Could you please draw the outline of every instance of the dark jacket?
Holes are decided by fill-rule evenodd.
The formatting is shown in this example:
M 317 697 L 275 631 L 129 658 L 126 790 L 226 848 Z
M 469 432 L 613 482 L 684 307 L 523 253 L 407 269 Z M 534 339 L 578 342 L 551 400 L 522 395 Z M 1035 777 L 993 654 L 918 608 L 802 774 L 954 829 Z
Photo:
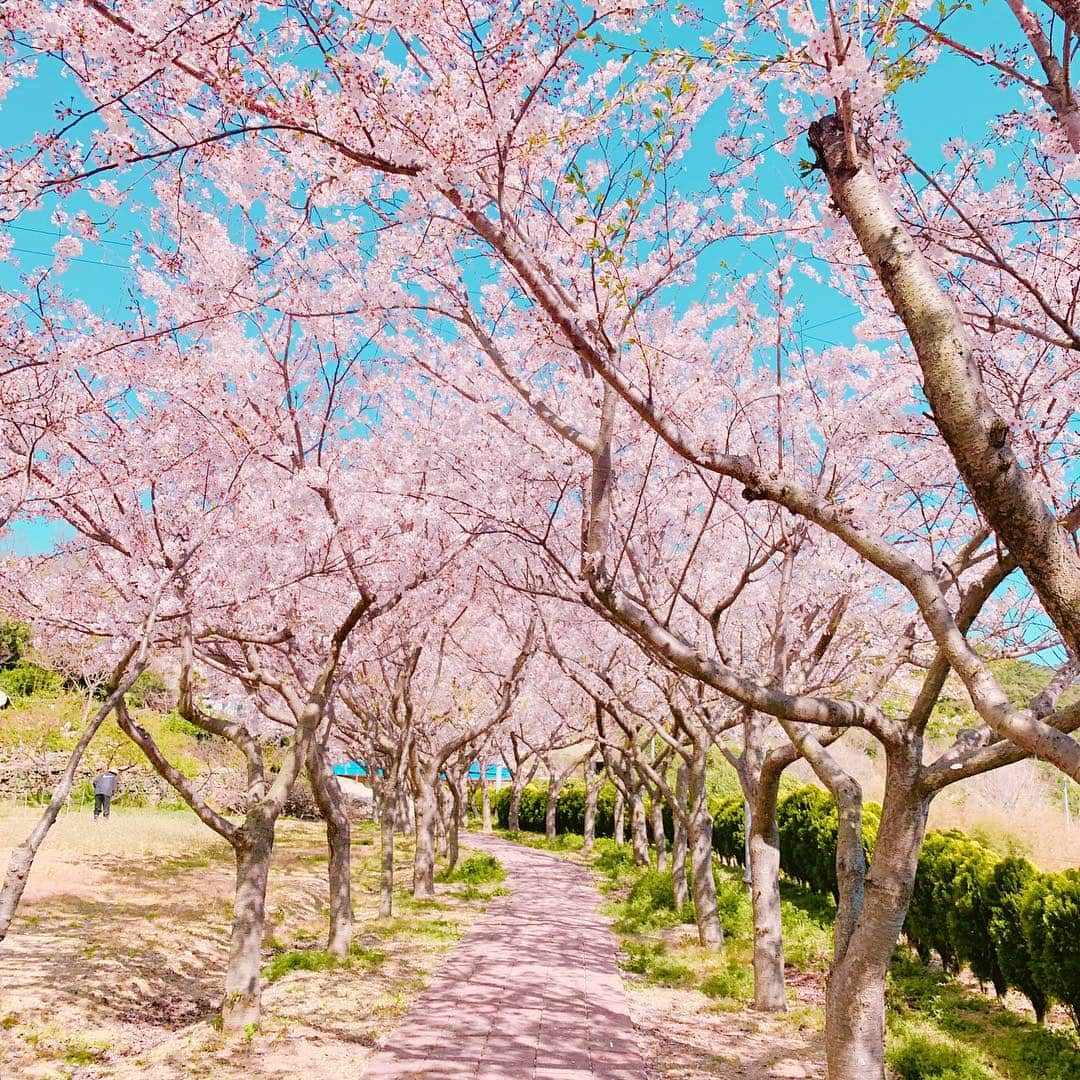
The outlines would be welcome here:
M 111 797 L 115 794 L 117 786 L 117 775 L 113 772 L 106 772 L 96 777 L 93 781 L 93 788 L 95 795 L 103 795 Z

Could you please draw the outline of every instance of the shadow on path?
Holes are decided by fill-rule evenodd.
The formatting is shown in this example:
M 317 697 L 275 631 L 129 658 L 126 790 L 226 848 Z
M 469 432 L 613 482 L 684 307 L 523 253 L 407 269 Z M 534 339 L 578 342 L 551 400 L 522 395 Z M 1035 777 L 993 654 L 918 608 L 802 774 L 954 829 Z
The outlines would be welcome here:
M 423 994 L 362 1075 L 368 1080 L 466 1080 L 643 1080 L 645 1071 L 615 959 L 615 940 L 598 911 L 599 897 L 588 870 L 550 854 L 491 837 L 471 834 L 468 843 L 498 857 L 507 870 L 510 897 L 495 902 L 466 935 L 432 987 Z

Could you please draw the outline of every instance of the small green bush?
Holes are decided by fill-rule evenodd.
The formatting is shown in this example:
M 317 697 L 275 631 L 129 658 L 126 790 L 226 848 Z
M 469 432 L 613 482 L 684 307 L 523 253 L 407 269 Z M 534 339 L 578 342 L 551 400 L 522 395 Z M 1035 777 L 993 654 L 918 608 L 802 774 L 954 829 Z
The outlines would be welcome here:
M 888 1063 L 901 1080 L 992 1080 L 991 1074 L 983 1067 L 973 1052 L 941 1039 L 936 1039 L 917 1032 L 904 1034 L 888 1052 Z
M 0 667 L 7 669 L 17 664 L 22 658 L 30 639 L 30 628 L 26 624 L 10 620 L 0 623 Z
M 0 672 L 0 686 L 11 699 L 25 699 L 35 697 L 55 697 L 63 691 L 63 679 L 60 674 L 26 659 L 20 659 L 16 664 Z
M 1030 1000 L 1039 1024 L 1043 1021 L 1048 1003 L 1046 993 L 1039 984 L 1034 967 L 1031 948 L 1024 933 L 1021 912 L 1024 896 L 1038 875 L 1035 867 L 1025 859 L 1015 856 L 1010 856 L 1000 861 L 993 869 L 986 887 L 988 904 L 990 911 L 989 932 L 995 948 L 999 966 L 1005 985 L 1015 987 Z
M 674 912 L 675 908 L 675 901 L 672 874 L 649 869 L 643 872 L 630 889 L 627 902 L 632 906 L 650 911 L 666 910 Z
M 632 851 L 629 845 L 618 845 L 611 842 L 603 845 L 599 845 L 596 866 L 599 871 L 613 880 L 617 880 L 631 873 L 635 870 Z
M 460 863 L 451 871 L 444 871 L 437 875 L 437 880 L 446 883 L 457 882 L 475 885 L 502 882 L 506 876 L 505 870 L 497 858 L 487 853 L 474 853 Z
M 731 964 L 707 977 L 702 983 L 701 990 L 705 995 L 713 998 L 743 1000 L 751 998 L 753 994 L 753 973 L 751 968 L 744 964 Z
M 582 834 L 584 830 L 586 788 L 583 780 L 569 780 L 561 787 L 556 804 L 556 832 Z M 519 826 L 521 831 L 543 833 L 546 827 L 547 782 L 534 781 L 522 789 L 519 807 Z M 608 782 L 599 788 L 597 802 L 596 838 L 608 838 L 613 837 L 615 788 Z M 492 809 L 499 828 L 508 829 L 512 787 L 505 787 L 491 795 Z
M 717 874 L 715 877 L 718 914 L 725 934 L 732 939 L 749 940 L 752 935 L 752 911 L 750 899 L 744 884 L 729 874 Z

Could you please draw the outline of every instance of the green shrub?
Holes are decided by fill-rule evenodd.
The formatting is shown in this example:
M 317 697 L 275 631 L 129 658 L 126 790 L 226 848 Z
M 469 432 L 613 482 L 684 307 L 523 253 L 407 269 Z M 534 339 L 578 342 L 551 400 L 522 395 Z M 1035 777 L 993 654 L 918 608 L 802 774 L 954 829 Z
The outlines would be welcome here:
M 630 943 L 625 946 L 626 958 L 622 965 L 625 970 L 644 976 L 646 981 L 651 984 L 673 987 L 691 987 L 696 981 L 696 974 L 688 964 L 666 955 L 666 945 L 662 942 L 646 942 L 644 943 Z
M 1080 1029 L 1080 871 L 1068 870 L 1054 874 L 1039 875 L 1030 882 L 1022 900 L 1021 917 L 1024 933 L 1032 959 L 1032 967 L 1039 986 L 1048 996 L 1058 999 L 1070 1013 L 1076 1026 Z
M 799 903 L 784 899 L 781 903 L 781 916 L 785 961 L 801 971 L 826 970 L 833 959 L 833 925 L 834 911 L 831 906 L 823 909 L 811 901 L 808 905 L 801 897 Z
M 729 797 L 715 802 L 709 807 L 713 818 L 712 837 L 713 849 L 721 860 L 731 865 L 743 865 L 745 860 L 744 817 L 744 803 L 741 797 Z
M 583 780 L 569 780 L 561 787 L 556 804 L 556 832 L 582 834 L 584 830 L 586 788 Z M 547 782 L 534 781 L 523 787 L 519 807 L 519 826 L 521 831 L 544 833 L 546 825 Z M 609 783 L 599 786 L 597 802 L 596 837 L 613 837 L 615 787 Z M 505 787 L 492 794 L 492 809 L 499 828 L 508 829 L 512 787 Z
M 324 950 L 298 950 L 278 953 L 272 956 L 264 971 L 267 982 L 273 983 L 292 971 L 302 970 L 309 971 L 327 970 L 338 966 L 343 961 Z
M 6 669 L 12 667 L 21 660 L 29 642 L 30 634 L 30 628 L 26 624 L 10 620 L 0 623 L 0 668 Z
M 750 899 L 743 883 L 729 874 L 716 874 L 717 907 L 720 920 L 726 935 L 733 939 L 748 940 L 752 933 L 752 911 Z
M 643 872 L 632 885 L 628 897 L 628 902 L 632 907 L 649 911 L 665 910 L 675 912 L 675 901 L 672 874 L 649 869 Z
M 988 889 L 998 857 L 976 841 L 966 837 L 953 842 L 957 853 L 951 879 L 947 885 L 948 897 L 947 916 L 950 934 L 958 959 L 969 966 L 973 974 L 982 982 L 991 982 L 1000 996 L 1007 988 L 997 958 L 997 953 L 990 932 L 991 913 Z
M 888 1052 L 888 1063 L 901 1080 L 992 1080 L 991 1075 L 981 1064 L 973 1052 L 943 1039 L 937 1039 L 918 1032 L 905 1033 Z
M 636 868 L 633 861 L 633 854 L 629 845 L 620 845 L 610 842 L 598 846 L 598 855 L 595 866 L 603 873 L 614 881 L 634 872 Z
M 26 659 L 20 659 L 16 664 L 0 672 L 0 687 L 11 699 L 24 699 L 34 697 L 55 697 L 63 691 L 63 679 L 60 674 Z
M 474 853 L 460 863 L 451 871 L 444 871 L 438 875 L 439 882 L 460 882 L 472 885 L 502 882 L 506 876 L 505 870 L 497 858 L 487 853 Z
M 989 932 L 996 951 L 998 963 L 1005 985 L 1015 987 L 1029 999 L 1039 1022 L 1043 1020 L 1048 1003 L 1046 993 L 1039 984 L 1034 968 L 1031 949 L 1024 933 L 1021 912 L 1024 895 L 1038 875 L 1034 866 L 1022 857 L 1010 856 L 1002 860 L 994 867 L 987 885 L 987 900 L 990 911 Z
M 751 968 L 744 964 L 729 964 L 723 969 L 708 976 L 701 985 L 701 989 L 704 994 L 713 998 L 744 1000 L 753 997 L 753 973 Z

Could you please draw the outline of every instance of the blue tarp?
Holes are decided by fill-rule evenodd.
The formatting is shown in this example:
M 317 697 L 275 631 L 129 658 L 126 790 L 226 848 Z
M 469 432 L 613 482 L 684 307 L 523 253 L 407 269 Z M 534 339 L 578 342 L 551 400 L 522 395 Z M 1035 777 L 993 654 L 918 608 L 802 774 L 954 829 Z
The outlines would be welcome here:
M 363 777 L 367 776 L 367 768 L 364 764 L 353 761 L 340 764 L 333 765 L 333 771 L 335 775 L 349 777 Z
M 511 779 L 511 774 L 508 768 L 504 765 L 489 765 L 486 772 L 486 778 L 490 781 L 496 781 L 509 782 Z M 476 780 L 480 780 L 481 772 L 480 767 L 478 763 L 473 763 L 470 767 L 468 775 L 469 779 Z
M 333 765 L 333 771 L 335 775 L 347 777 L 366 777 L 368 773 L 367 766 L 361 762 L 350 761 L 344 763 Z M 500 782 L 509 782 L 511 778 L 511 773 L 505 765 L 493 765 L 487 767 L 486 776 L 489 781 Z M 479 763 L 474 763 L 470 766 L 468 777 L 472 780 L 479 780 L 482 774 Z

